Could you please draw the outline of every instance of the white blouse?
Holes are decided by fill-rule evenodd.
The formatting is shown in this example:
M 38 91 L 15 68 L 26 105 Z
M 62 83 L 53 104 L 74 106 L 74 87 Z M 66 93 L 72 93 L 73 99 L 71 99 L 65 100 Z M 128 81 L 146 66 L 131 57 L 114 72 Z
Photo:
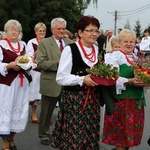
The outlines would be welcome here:
M 59 85 L 66 86 L 71 86 L 78 85 L 82 86 L 83 84 L 84 76 L 80 76 L 72 74 L 71 75 L 72 65 L 73 67 L 72 60 L 72 54 L 70 46 L 66 46 L 63 50 L 61 55 L 59 64 L 57 73 L 56 80 Z M 88 66 L 93 67 L 98 61 L 98 47 L 95 45 L 93 45 L 96 51 L 96 61 L 94 63 L 85 58 L 83 53 L 81 47 L 80 47 L 78 42 L 76 42 L 77 45 L 79 49 L 79 51 L 83 60 Z M 92 48 L 85 47 L 83 46 L 87 53 L 87 54 L 91 53 L 92 49 Z M 79 65 L 80 67 L 80 64 Z
M 113 66 L 118 68 L 118 72 L 119 70 L 119 66 L 123 64 L 127 64 L 125 65 L 130 66 L 132 65 L 127 61 L 126 56 L 128 57 L 128 59 L 132 61 L 132 58 L 134 58 L 129 56 L 131 55 L 128 55 L 125 56 L 122 52 L 118 51 L 114 51 L 111 55 L 111 59 L 106 59 L 105 62 L 107 64 L 112 64 Z M 126 85 L 125 87 L 124 83 L 128 82 L 128 79 L 124 77 L 120 77 L 120 75 L 116 82 L 116 92 L 117 94 L 121 94 L 122 89 L 123 90 L 126 90 Z M 133 55 L 135 57 L 136 57 L 134 53 Z
M 32 38 L 34 39 L 29 40 L 27 44 L 26 50 L 26 54 L 31 57 L 35 56 L 34 55 L 34 49 L 32 43 L 36 44 L 37 46 L 38 44 L 38 42 L 36 38 Z
M 150 51 L 150 37 L 148 35 L 148 39 L 145 39 L 145 37 L 143 37 L 140 43 L 140 49 L 144 51 Z

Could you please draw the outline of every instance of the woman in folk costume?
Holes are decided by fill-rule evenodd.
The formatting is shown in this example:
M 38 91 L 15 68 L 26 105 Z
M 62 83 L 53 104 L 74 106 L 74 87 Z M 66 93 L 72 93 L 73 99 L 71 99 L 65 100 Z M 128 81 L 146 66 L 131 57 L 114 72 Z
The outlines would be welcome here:
M 36 123 L 38 123 L 38 119 L 36 111 L 38 103 L 39 104 L 40 104 L 41 96 L 40 92 L 39 94 L 40 80 L 40 74 L 41 74 L 39 69 L 37 68 L 31 71 L 32 78 L 32 81 L 30 85 L 30 95 L 29 99 L 32 110 L 31 119 L 32 119 L 32 123 L 38 124 Z M 37 48 L 39 41 L 43 39 L 44 38 L 46 34 L 46 30 L 47 28 L 45 24 L 41 22 L 40 22 L 35 25 L 34 29 L 36 36 L 36 37 L 28 41 L 26 51 L 27 55 L 30 56 L 36 60 Z
M 56 124 L 51 137 L 50 138 L 52 146 L 59 149 L 68 150 L 70 149 L 75 150 L 89 150 L 93 149 L 95 150 L 99 150 L 100 134 L 100 110 L 99 93 L 97 90 L 97 84 L 89 77 L 91 76 L 87 74 L 86 69 L 94 66 L 98 61 L 98 47 L 94 44 L 99 34 L 99 29 L 100 25 L 98 20 L 91 16 L 83 16 L 79 21 L 76 26 L 79 39 L 76 43 L 71 44 L 63 49 L 61 56 L 56 79 L 57 82 L 64 87 L 62 97 L 62 102 L 60 106 L 60 110 Z
M 15 134 L 24 131 L 27 124 L 28 118 L 28 100 L 29 92 L 28 94 L 30 77 L 29 75 L 30 71 L 29 70 L 27 71 L 23 70 L 20 66 L 18 66 L 16 61 L 19 56 L 25 54 L 25 45 L 17 39 L 22 31 L 22 27 L 20 23 L 16 20 L 10 20 L 5 23 L 4 30 L 5 34 L 4 35 L 4 39 L 0 41 L 0 135 L 2 138 L 2 146 L 4 150 L 17 150 L 17 148 L 14 142 L 14 138 Z
M 106 63 L 110 63 L 111 64 L 119 69 L 119 78 L 117 79 L 116 86 L 116 90 L 118 101 L 113 102 L 114 108 L 114 112 L 110 115 L 105 115 L 104 121 L 103 138 L 102 142 L 106 144 L 114 145 L 116 146 L 116 150 L 126 150 L 130 148 L 130 147 L 137 146 L 140 144 L 143 132 L 144 122 L 144 110 L 145 100 L 143 91 L 143 87 L 146 86 L 143 82 L 141 82 L 136 78 L 134 77 L 133 68 L 134 61 L 136 57 L 133 53 L 132 53 L 135 46 L 135 43 L 136 37 L 134 32 L 130 30 L 126 29 L 125 29 L 120 32 L 119 37 L 120 45 L 121 49 L 120 51 L 116 51 L 111 54 L 111 59 L 105 61 Z

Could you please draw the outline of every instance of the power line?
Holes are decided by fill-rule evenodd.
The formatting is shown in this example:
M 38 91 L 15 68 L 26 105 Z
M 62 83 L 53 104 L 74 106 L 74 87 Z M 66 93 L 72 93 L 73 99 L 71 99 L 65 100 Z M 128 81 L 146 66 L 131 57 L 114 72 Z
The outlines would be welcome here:
M 123 16 L 127 16 L 131 15 L 136 14 L 143 11 L 149 10 L 150 6 L 148 6 L 140 10 L 137 10 L 131 13 L 120 15 Z M 121 11 L 120 13 L 122 13 Z
M 118 12 L 120 17 L 125 16 L 129 16 L 137 14 L 136 15 L 138 14 L 146 11 L 149 10 L 150 6 L 150 3 L 148 4 L 134 10 L 127 11 L 119 12 L 116 10 L 113 12 L 107 12 L 111 14 L 115 17 L 114 20 L 114 34 L 116 35 L 117 20 L 119 17 L 118 16 Z M 120 14 L 123 13 L 125 14 Z
M 148 6 L 149 5 L 150 5 L 150 3 L 141 7 L 134 10 L 127 11 L 123 11 L 120 13 L 127 13 L 136 11 L 144 8 Z
M 124 19 L 129 18 L 127 19 L 131 18 L 132 18 L 145 12 L 146 11 L 147 11 L 146 9 L 145 11 L 139 12 L 135 14 L 130 15 L 130 17 L 126 16 L 121 17 L 121 19 Z

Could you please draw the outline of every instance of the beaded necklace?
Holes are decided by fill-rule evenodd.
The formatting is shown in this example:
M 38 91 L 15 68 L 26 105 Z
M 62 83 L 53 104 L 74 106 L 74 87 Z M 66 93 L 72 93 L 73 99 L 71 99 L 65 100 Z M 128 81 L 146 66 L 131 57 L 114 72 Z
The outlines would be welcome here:
M 17 49 L 13 47 L 13 46 L 10 41 L 6 38 L 3 39 L 6 40 L 12 51 L 16 53 L 20 52 L 20 44 L 17 40 L 18 46 L 18 48 Z
M 78 42 L 86 59 L 90 60 L 88 61 L 95 62 L 96 61 L 96 57 L 95 50 L 94 46 L 92 44 L 92 49 L 91 53 L 87 54 L 87 53 L 82 44 L 80 40 Z

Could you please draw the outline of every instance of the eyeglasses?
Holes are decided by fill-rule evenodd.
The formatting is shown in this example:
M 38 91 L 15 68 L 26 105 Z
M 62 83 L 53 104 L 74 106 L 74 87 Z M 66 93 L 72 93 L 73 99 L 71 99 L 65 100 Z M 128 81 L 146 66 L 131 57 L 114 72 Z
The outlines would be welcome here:
M 17 33 L 21 31 L 19 30 L 5 30 L 12 33 L 13 32 Z
M 98 34 L 101 32 L 98 30 L 83 30 L 90 33 L 91 34 L 95 33 Z

